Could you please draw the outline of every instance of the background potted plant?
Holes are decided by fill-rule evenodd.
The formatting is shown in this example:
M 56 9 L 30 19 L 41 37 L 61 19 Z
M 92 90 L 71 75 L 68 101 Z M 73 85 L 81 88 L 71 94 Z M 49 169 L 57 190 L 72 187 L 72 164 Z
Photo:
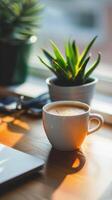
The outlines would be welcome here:
M 68 41 L 66 45 L 65 46 L 65 59 L 62 55 L 55 43 L 51 41 L 52 48 L 54 53 L 54 55 L 52 55 L 48 52 L 45 50 L 42 51 L 49 62 L 49 64 L 41 58 L 39 57 L 40 61 L 49 69 L 55 74 L 55 77 L 51 77 L 46 80 L 49 88 L 50 97 L 52 101 L 63 100 L 77 100 L 90 104 L 91 101 L 94 93 L 95 85 L 97 81 L 97 79 L 89 76 L 91 75 L 91 74 L 97 66 L 99 64 L 101 56 L 98 52 L 98 56 L 96 61 L 86 70 L 87 65 L 91 57 L 91 55 L 87 56 L 91 48 L 97 37 L 97 36 L 92 39 L 92 40 L 86 47 L 81 54 L 80 54 L 77 46 L 75 42 L 76 41 Z
M 0 85 L 6 85 L 19 84 L 24 82 L 27 74 L 28 62 L 29 53 L 33 43 L 37 41 L 36 40 L 37 28 L 39 27 L 40 15 L 41 10 L 42 12 L 42 7 L 38 0 L 0 0 Z

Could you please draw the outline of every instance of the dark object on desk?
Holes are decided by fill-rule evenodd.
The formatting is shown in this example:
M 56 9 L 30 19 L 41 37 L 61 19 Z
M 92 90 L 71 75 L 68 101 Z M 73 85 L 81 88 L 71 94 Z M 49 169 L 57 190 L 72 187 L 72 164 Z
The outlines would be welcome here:
M 0 85 L 4 85 L 8 86 L 11 85 L 20 84 L 24 82 L 27 76 L 28 67 L 28 63 L 27 58 L 28 58 L 33 44 L 31 43 L 26 42 L 21 44 L 16 44 L 14 43 L 12 44 L 0 41 Z
M 34 171 L 36 172 L 42 168 L 44 164 L 44 161 L 38 158 L 39 157 L 34 157 L 30 155 L 20 151 L 14 149 L 9 147 L 2 144 L 0 144 L 0 179 L 0 187 L 3 187 L 3 185 L 10 183 L 15 180 L 15 181 L 22 177 L 30 174 L 31 175 Z
M 47 93 L 45 93 L 35 98 L 27 98 L 23 96 L 16 97 L 14 96 L 2 97 L 0 100 L 0 112 L 4 115 L 11 114 L 9 115 L 14 114 L 20 114 L 18 113 L 22 114 L 24 113 L 29 114 L 31 115 L 40 117 L 42 113 L 42 107 L 51 100 L 49 100 L 49 94 Z

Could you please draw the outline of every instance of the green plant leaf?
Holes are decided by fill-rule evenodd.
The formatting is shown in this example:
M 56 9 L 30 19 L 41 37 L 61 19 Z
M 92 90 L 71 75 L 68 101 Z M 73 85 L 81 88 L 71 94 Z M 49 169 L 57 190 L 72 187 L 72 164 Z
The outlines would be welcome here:
M 67 55 L 67 71 L 70 71 L 73 77 L 75 77 L 74 69 L 72 63 L 71 64 L 71 60 Z
M 74 77 L 75 77 L 75 76 L 77 69 L 77 65 L 79 54 L 79 53 L 78 49 L 74 40 L 71 44 L 70 40 L 65 46 L 65 53 L 69 68 L 70 70 L 71 68 L 71 71 Z
M 70 41 L 70 39 L 66 45 L 65 43 L 65 53 L 67 62 L 68 66 L 67 64 L 67 69 L 71 71 L 73 75 L 74 73 L 74 63 L 73 52 L 72 45 Z
M 60 66 L 61 64 L 61 66 L 66 68 L 66 63 L 61 53 L 53 41 L 51 41 L 51 43 L 54 53 L 56 57 L 56 59 L 59 64 Z
M 91 47 L 95 41 L 97 37 L 96 35 L 92 40 L 87 46 L 83 52 L 82 53 L 79 63 L 79 68 L 80 68 L 84 61 Z
M 96 61 L 86 73 L 84 77 L 85 80 L 87 80 L 87 79 L 90 75 L 95 69 L 99 63 L 101 59 L 101 54 L 99 53 Z
M 77 77 L 76 75 L 75 81 L 83 84 L 84 79 L 84 75 L 86 67 L 90 59 L 90 55 L 84 62 L 79 71 L 77 74 Z
M 54 67 L 58 67 L 56 68 L 59 69 L 59 73 L 64 72 L 61 74 L 65 75 L 63 76 L 69 78 L 68 74 L 64 68 L 62 66 L 61 68 L 61 64 L 60 66 L 54 59 L 52 64 L 56 66 Z
M 37 15 L 37 11 L 39 14 L 39 11 L 40 13 L 43 8 L 43 6 L 37 5 L 34 6 L 30 7 L 29 9 L 25 11 L 25 14 L 28 15 Z
M 78 62 L 79 56 L 79 51 L 77 46 L 76 45 L 75 39 L 72 44 L 72 46 L 74 53 L 74 64 L 75 66 Z
M 43 48 L 43 52 L 47 59 L 49 60 L 50 64 L 52 64 L 53 60 L 55 60 L 51 54 L 44 49 Z
M 37 20 L 37 16 L 33 15 L 35 16 L 23 16 L 18 20 L 21 22 L 25 23 L 35 21 Z
M 44 61 L 43 60 L 43 59 L 38 56 L 39 60 L 50 70 L 57 76 L 57 74 L 55 70 Z

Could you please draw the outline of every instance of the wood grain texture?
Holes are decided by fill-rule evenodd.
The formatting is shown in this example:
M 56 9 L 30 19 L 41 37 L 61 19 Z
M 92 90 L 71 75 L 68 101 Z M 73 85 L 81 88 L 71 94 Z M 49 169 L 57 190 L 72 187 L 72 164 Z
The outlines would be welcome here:
M 44 200 L 48 199 L 57 200 L 111 200 L 112 194 L 112 130 L 112 126 L 104 125 L 100 131 L 87 137 L 83 143 L 81 151 L 67 152 L 61 152 L 53 149 L 49 143 L 43 129 L 42 123 L 41 119 L 27 118 L 29 117 L 23 117 L 20 119 L 18 119 L 7 125 L 5 122 L 0 126 L 0 142 L 7 145 L 11 146 L 17 149 L 39 157 L 45 160 L 45 166 L 41 172 L 33 175 L 32 176 L 13 184 L 11 187 L 7 187 L 3 190 L 1 192 L 0 200 Z M 4 119 L 9 121 L 11 119 Z

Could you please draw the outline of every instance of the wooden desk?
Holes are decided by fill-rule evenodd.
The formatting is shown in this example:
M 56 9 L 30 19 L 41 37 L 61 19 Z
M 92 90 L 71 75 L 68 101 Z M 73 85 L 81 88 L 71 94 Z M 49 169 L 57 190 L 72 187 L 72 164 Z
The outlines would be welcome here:
M 104 125 L 102 129 L 95 134 L 88 136 L 85 141 L 82 147 L 83 155 L 80 151 L 78 152 L 60 152 L 52 149 L 47 139 L 43 129 L 41 120 L 22 117 L 22 118 L 14 121 L 14 124 L 10 123 L 8 127 L 5 122 L 0 128 L 0 142 L 4 144 L 8 145 L 20 150 L 31 154 L 37 156 L 45 160 L 46 165 L 39 175 L 38 173 L 25 181 L 15 185 L 8 190 L 7 189 L 0 195 L 0 200 L 42 200 L 50 199 L 55 200 L 112 200 L 112 126 Z M 84 161 L 86 156 L 86 162 Z

